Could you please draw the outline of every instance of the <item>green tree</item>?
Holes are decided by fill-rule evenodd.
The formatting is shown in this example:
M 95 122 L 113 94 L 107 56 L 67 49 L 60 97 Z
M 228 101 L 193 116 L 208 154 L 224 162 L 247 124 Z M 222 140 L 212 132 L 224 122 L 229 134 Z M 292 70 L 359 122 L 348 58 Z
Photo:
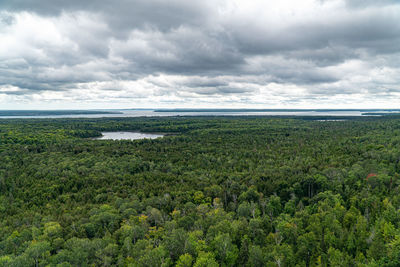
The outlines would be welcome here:
M 191 267 L 193 262 L 193 258 L 190 254 L 186 253 L 186 254 L 181 255 L 178 260 L 176 266 L 179 267 Z

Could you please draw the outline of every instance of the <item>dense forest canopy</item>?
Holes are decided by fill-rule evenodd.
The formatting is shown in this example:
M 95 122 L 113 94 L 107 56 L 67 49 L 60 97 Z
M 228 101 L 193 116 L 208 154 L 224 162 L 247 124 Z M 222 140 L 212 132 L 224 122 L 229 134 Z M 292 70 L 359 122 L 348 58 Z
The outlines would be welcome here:
M 396 116 L 370 118 L 353 118 L 343 121 L 318 121 L 322 118 L 226 117 L 124 118 L 82 119 L 28 119 L 0 120 L 0 266 L 400 266 L 400 118 Z M 138 140 L 93 140 L 104 131 L 121 131 L 133 131 L 174 133 L 163 138 Z

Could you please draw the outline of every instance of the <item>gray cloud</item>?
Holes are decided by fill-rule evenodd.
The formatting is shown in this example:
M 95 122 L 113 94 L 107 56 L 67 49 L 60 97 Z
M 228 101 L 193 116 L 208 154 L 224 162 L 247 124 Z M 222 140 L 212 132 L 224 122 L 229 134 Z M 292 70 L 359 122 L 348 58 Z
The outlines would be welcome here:
M 354 8 L 364 8 L 367 6 L 382 6 L 389 5 L 398 4 L 398 1 L 396 0 L 378 0 L 380 1 L 372 0 L 346 0 L 347 7 L 348 6 Z
M 33 12 L 45 16 L 59 16 L 63 13 L 85 12 L 100 15 L 105 22 L 112 28 L 117 36 L 122 33 L 129 33 L 130 29 L 135 28 L 145 28 L 149 26 L 165 31 L 174 28 L 178 27 L 183 24 L 198 25 L 203 25 L 208 16 L 213 15 L 216 5 L 213 1 L 207 0 L 199 2 L 174 0 L 167 1 L 163 0 L 137 0 L 133 1 L 127 0 L 121 0 L 116 2 L 105 0 L 88 0 L 84 1 L 78 0 L 65 1 L 61 0 L 41 0 L 34 3 L 33 5 L 31 0 L 5 0 L 0 2 L 0 8 L 14 12 L 24 11 Z
M 111 2 L 106 0 L 70 1 L 38 0 L 34 4 L 27 0 L 2 0 L 0 4 L 0 95 L 11 95 L 37 94 L 37 99 L 72 99 L 76 101 L 93 97 L 114 99 L 147 98 L 148 103 L 162 102 L 167 103 L 202 102 L 213 101 L 208 96 L 221 96 L 221 101 L 253 104 L 274 97 L 277 104 L 299 102 L 303 99 L 330 99 L 334 96 L 346 95 L 350 98 L 357 94 L 368 95 L 399 92 L 400 56 L 400 5 L 399 1 L 316 0 L 305 6 L 284 0 L 278 3 L 265 1 L 202 1 L 198 2 L 153 0 L 144 0 Z

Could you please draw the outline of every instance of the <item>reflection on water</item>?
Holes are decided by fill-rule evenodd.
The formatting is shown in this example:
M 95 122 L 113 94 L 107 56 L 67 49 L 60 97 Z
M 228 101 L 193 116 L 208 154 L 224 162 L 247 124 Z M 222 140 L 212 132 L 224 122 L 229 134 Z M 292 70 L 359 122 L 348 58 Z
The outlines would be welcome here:
M 102 136 L 98 138 L 95 139 L 100 140 L 130 140 L 145 139 L 145 138 L 149 139 L 153 139 L 165 136 L 162 134 L 145 133 L 137 132 L 102 132 Z

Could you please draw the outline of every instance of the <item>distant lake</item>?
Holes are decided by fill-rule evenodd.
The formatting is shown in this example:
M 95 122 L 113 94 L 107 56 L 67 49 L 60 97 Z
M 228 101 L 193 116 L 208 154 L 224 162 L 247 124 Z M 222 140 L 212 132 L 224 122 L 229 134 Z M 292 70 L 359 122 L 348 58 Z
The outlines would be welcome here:
M 95 138 L 97 140 L 127 140 L 148 139 L 153 139 L 165 136 L 162 134 L 146 133 L 136 132 L 102 132 L 103 137 Z

